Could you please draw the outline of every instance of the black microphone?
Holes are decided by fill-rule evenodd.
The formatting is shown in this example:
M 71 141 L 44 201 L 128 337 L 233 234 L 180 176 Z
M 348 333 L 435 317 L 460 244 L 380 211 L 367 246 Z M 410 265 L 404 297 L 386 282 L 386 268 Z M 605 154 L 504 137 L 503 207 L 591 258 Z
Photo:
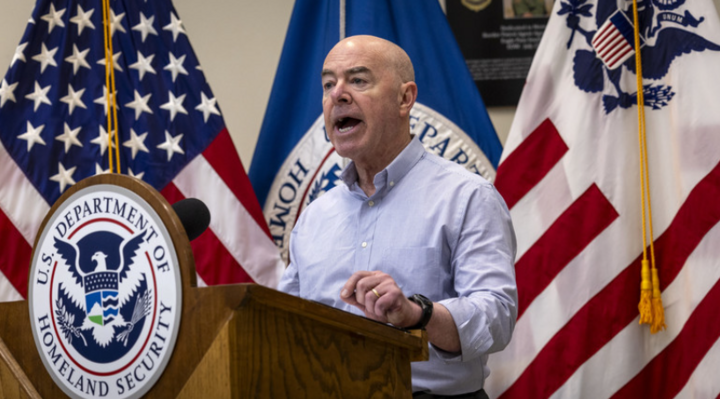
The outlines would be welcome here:
M 211 218 L 209 210 L 203 202 L 195 198 L 186 198 L 175 203 L 171 206 L 179 218 L 191 242 L 193 240 L 199 236 L 208 228 Z

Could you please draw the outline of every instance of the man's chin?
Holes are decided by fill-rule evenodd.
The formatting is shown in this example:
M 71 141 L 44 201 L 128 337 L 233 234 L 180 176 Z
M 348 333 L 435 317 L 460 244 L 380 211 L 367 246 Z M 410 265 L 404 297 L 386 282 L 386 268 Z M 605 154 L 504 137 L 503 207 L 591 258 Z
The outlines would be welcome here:
M 357 141 L 349 137 L 337 137 L 337 136 L 330 139 L 335 149 L 335 152 L 342 157 L 352 159 L 355 154 L 360 150 L 361 146 Z
M 340 156 L 344 158 L 346 158 L 353 159 L 353 155 L 356 153 L 356 149 L 352 146 L 345 145 L 345 146 L 341 145 L 339 146 L 335 146 L 335 152 Z

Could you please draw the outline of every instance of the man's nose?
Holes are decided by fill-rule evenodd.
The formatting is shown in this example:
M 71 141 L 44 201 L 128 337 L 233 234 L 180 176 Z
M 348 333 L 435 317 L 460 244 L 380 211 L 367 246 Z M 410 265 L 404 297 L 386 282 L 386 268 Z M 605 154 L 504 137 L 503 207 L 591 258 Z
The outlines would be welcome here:
M 345 103 L 352 103 L 352 97 L 348 91 L 345 82 L 341 81 L 336 84 L 331 93 L 331 97 L 334 103 L 338 104 Z

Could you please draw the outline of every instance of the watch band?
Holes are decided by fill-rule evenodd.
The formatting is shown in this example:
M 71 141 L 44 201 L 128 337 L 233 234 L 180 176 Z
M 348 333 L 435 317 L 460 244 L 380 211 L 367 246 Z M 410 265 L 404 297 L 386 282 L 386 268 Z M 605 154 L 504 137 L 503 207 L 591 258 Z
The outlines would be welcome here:
M 421 307 L 422 311 L 422 315 L 420 321 L 415 325 L 405 328 L 409 330 L 414 329 L 424 329 L 430 321 L 433 311 L 433 302 L 426 297 L 419 294 L 415 294 L 407 298 L 411 301 L 417 304 Z

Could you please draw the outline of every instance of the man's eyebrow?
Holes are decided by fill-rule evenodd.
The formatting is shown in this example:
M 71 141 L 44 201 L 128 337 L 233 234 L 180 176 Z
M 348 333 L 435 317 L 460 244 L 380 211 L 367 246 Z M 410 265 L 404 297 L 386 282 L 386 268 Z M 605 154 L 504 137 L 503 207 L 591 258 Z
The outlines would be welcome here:
M 362 73 L 371 73 L 371 71 L 368 67 L 362 66 L 356 66 L 358 67 L 353 67 L 344 71 L 344 74 L 349 75 L 357 74 Z M 332 70 L 328 69 L 323 69 L 321 73 L 321 77 L 330 76 L 335 76 L 335 74 Z
M 370 73 L 370 69 L 364 66 L 359 66 L 348 69 L 344 72 L 347 74 L 351 74 L 366 73 Z

